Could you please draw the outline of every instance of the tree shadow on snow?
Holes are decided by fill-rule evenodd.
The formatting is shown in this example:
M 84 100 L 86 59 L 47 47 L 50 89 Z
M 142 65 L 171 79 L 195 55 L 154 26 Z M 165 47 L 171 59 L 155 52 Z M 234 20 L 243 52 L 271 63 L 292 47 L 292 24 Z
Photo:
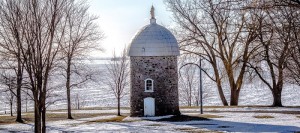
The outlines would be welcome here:
M 186 125 L 202 129 L 207 129 L 213 131 L 218 131 L 239 132 L 300 132 L 300 128 L 295 126 L 272 125 L 268 124 L 260 124 L 252 123 L 238 122 L 226 121 L 213 119 L 209 119 L 201 117 L 196 116 L 180 115 L 179 116 L 175 116 L 168 118 L 164 118 L 156 121 L 178 125 Z

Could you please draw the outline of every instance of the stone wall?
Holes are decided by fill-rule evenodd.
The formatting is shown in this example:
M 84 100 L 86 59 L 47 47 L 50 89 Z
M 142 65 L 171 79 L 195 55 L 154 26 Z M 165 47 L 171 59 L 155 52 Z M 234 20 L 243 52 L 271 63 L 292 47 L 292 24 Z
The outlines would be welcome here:
M 144 116 L 144 98 L 151 97 L 155 98 L 155 116 L 166 115 L 176 115 L 180 114 L 179 110 L 178 95 L 178 89 L 177 56 L 164 57 L 166 56 L 145 56 L 143 57 L 130 57 L 131 76 L 131 100 L 130 98 L 131 106 L 131 116 Z M 144 80 L 148 78 L 154 79 L 154 92 L 145 92 L 145 85 Z

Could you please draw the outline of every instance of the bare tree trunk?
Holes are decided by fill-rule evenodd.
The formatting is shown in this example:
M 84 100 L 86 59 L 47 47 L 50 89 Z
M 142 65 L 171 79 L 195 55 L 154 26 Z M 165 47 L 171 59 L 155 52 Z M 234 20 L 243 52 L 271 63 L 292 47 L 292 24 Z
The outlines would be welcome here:
M 42 111 L 42 133 L 46 133 L 46 109 L 45 104 L 43 104 Z
M 26 108 L 25 112 L 28 112 L 28 100 L 26 96 Z
M 21 96 L 21 90 L 22 84 L 23 74 L 22 65 L 20 59 L 18 59 L 17 77 L 17 115 L 16 122 L 18 122 L 23 123 L 22 116 L 21 117 L 22 111 Z
M 13 116 L 13 101 L 10 101 L 10 115 Z
M 272 106 L 275 107 L 282 107 L 283 106 L 281 100 L 281 90 L 283 89 L 280 89 L 276 87 L 277 88 L 274 88 L 273 92 L 272 90 L 273 99 L 274 97 L 273 102 Z
M 283 78 L 284 80 L 283 74 L 283 70 L 284 70 L 282 66 L 283 66 L 283 60 L 280 60 L 278 61 L 282 63 L 279 63 L 278 72 L 278 80 L 276 86 L 275 84 L 272 92 L 273 98 L 273 102 L 272 106 L 281 107 L 283 106 L 281 100 L 282 91 L 283 85 Z
M 122 98 L 118 97 L 117 99 L 118 105 L 117 109 L 118 107 L 118 116 L 121 116 L 120 109 L 120 99 Z
M 21 106 L 22 108 L 21 103 L 21 88 L 17 88 L 17 98 L 16 96 L 17 104 L 17 115 L 16 122 L 21 122 L 22 124 L 23 121 L 21 115 Z
M 198 93 L 197 96 L 195 100 L 195 104 L 197 104 L 194 106 L 200 106 L 199 102 L 200 104 L 200 97 L 199 99 L 200 95 L 199 93 L 200 93 L 198 89 Z
M 221 81 L 217 81 L 217 86 L 219 95 L 222 102 L 223 106 L 228 106 L 228 103 L 226 99 L 222 88 Z
M 281 93 L 277 93 L 277 94 L 272 93 L 274 98 L 274 100 L 272 106 L 277 107 L 283 107 L 281 100 Z
M 230 106 L 238 106 L 238 102 L 240 90 L 241 89 L 237 87 L 239 86 L 237 85 L 232 77 L 234 77 L 233 74 L 232 76 L 228 76 L 230 77 L 229 80 L 231 90 L 230 101 Z
M 217 71 L 219 71 L 216 64 L 212 63 L 212 64 L 214 70 L 214 74 L 216 78 L 216 82 L 219 95 L 221 100 L 223 104 L 223 106 L 228 106 L 228 103 L 226 99 L 222 88 L 222 84 L 220 83 L 222 83 L 220 77 L 218 73 L 220 73 Z
M 80 108 L 79 98 L 78 100 L 77 107 L 78 111 Z
M 190 82 L 189 84 L 189 93 L 188 98 L 189 96 L 189 101 L 188 106 L 192 106 L 191 102 L 192 104 L 192 87 Z
M 10 115 L 13 116 L 13 108 L 14 96 L 15 96 L 12 89 L 12 80 L 9 80 L 9 94 L 10 92 L 9 99 L 10 104 L 9 102 L 10 106 Z
M 78 94 L 76 96 L 77 104 L 77 108 L 79 111 L 80 107 L 80 103 L 78 102 L 80 102 Z
M 217 64 L 217 60 L 215 56 L 215 54 L 212 49 L 209 49 L 211 54 L 213 55 L 211 61 L 212 59 L 212 63 L 211 64 L 213 68 L 215 77 L 215 81 L 217 86 L 218 92 L 223 105 L 224 106 L 228 106 L 228 103 L 226 99 L 223 91 L 222 82 L 220 77 L 218 68 Z
M 233 106 L 237 106 L 238 105 L 239 93 L 240 92 L 239 89 L 233 89 L 231 90 L 231 94 L 230 105 Z
M 284 106 L 282 104 L 281 98 L 282 94 L 281 94 L 282 92 L 283 84 L 282 80 L 283 82 L 283 78 L 284 77 L 280 76 L 278 77 L 278 81 L 276 85 L 274 85 L 274 87 L 272 89 L 273 102 L 272 106 L 276 107 L 280 107 Z M 279 73 L 283 72 L 280 70 L 279 70 Z M 282 75 L 282 74 L 278 74 L 281 75 Z
M 71 59 L 69 58 L 67 62 L 67 66 L 66 77 L 67 75 L 66 81 L 67 79 L 66 83 L 67 95 L 67 99 L 68 113 L 68 119 L 74 119 L 72 118 L 71 109 L 71 97 L 70 90 L 71 88 L 70 83 L 71 69 L 70 71 L 71 67 L 70 69 L 71 65 Z
M 41 133 L 41 113 L 38 103 L 37 99 L 36 98 L 34 105 L 35 103 L 35 110 L 34 108 L 35 112 L 34 110 L 35 120 L 35 133 Z

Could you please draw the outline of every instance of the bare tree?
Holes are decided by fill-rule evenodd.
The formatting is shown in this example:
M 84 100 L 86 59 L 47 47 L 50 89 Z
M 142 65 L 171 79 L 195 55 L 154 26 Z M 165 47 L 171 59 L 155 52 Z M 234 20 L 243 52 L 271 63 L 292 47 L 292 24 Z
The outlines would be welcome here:
M 179 73 L 179 94 L 182 99 L 186 102 L 188 106 L 192 106 L 193 100 L 198 101 L 199 93 L 197 90 L 198 90 L 198 86 L 199 82 L 196 81 L 199 81 L 199 77 L 196 76 L 198 67 L 191 65 L 184 66 L 187 63 L 193 62 L 192 57 L 188 56 L 189 57 L 183 56 L 182 56 L 179 61 L 181 65 L 179 66 L 182 66 Z M 195 103 L 198 105 L 198 102 Z
M 14 1 L 8 0 L 3 0 L 1 3 L 1 25 L 0 35 L 2 36 L 1 41 L 2 48 L 8 53 L 12 55 L 19 55 L 14 57 L 17 61 L 22 63 L 30 84 L 30 89 L 32 93 L 32 98 L 34 102 L 35 122 L 35 132 L 46 132 L 46 100 L 49 95 L 47 94 L 48 88 L 49 77 L 53 71 L 53 68 L 57 65 L 58 55 L 62 48 L 66 48 L 63 44 L 67 42 L 66 40 L 74 41 L 78 44 L 78 38 L 80 41 L 80 35 L 83 31 L 75 32 L 82 29 L 75 29 L 70 31 L 78 34 L 77 38 L 73 38 L 73 34 L 68 34 L 71 28 L 65 29 L 76 20 L 75 24 L 80 23 L 80 15 L 74 15 L 74 14 L 83 14 L 86 12 L 84 6 L 82 9 L 80 4 L 76 4 L 75 0 L 51 0 L 43 1 L 33 0 L 29 1 L 15 0 Z M 77 20 L 70 19 L 70 15 L 78 16 Z M 84 23 L 80 27 L 86 24 L 94 24 L 92 23 Z M 71 35 L 72 36 L 66 39 L 67 35 Z M 80 43 L 86 43 L 91 40 L 86 41 Z M 68 14 L 73 10 L 72 14 Z M 94 19 L 88 19 L 92 21 Z M 84 34 L 82 35 L 89 36 Z
M 25 102 L 25 112 L 28 112 L 28 109 L 29 97 L 27 94 L 28 94 L 28 89 L 26 89 Z
M 46 131 L 46 101 L 48 81 L 49 75 L 54 66 L 54 61 L 55 61 L 60 47 L 59 45 L 64 33 L 64 27 L 57 27 L 62 21 L 65 16 L 64 15 L 65 8 L 71 7 L 74 2 L 73 0 L 49 0 L 45 1 L 33 0 L 29 1 L 15 0 L 13 1 L 9 0 L 5 0 L 0 4 L 4 5 L 7 4 L 14 8 L 6 13 L 1 11 L 1 16 L 9 16 L 2 20 L 1 31 L 3 34 L 10 33 L 8 38 L 14 38 L 15 42 L 10 43 L 10 47 L 5 47 L 9 52 L 21 54 L 15 58 L 21 61 L 28 75 L 32 94 L 34 102 L 35 130 L 37 133 Z M 14 16 L 18 17 L 16 22 Z M 5 5 L 0 7 L 6 7 Z
M 287 63 L 288 72 L 287 77 L 289 78 L 289 82 L 296 84 L 300 86 L 300 8 L 296 9 L 294 9 L 294 13 L 292 17 L 293 17 L 290 25 L 291 31 L 290 33 L 292 46 L 292 52 L 288 62 Z M 300 7 L 300 4 L 299 5 Z
M 78 92 L 75 97 L 75 101 L 74 99 L 75 103 L 73 103 L 74 107 L 79 110 L 79 109 L 84 107 L 86 103 L 86 101 L 84 97 L 79 95 Z
M 13 116 L 13 104 L 15 100 L 16 95 L 17 97 L 15 83 L 16 78 L 11 76 L 12 75 L 8 75 L 2 74 L 1 76 L 1 80 L 2 82 L 0 83 L 6 86 L 6 88 L 3 93 L 6 95 L 6 99 L 9 101 L 7 102 L 10 106 L 10 115 Z
M 66 79 L 67 100 L 68 110 L 68 119 L 72 119 L 71 110 L 71 88 L 77 86 L 80 84 L 84 83 L 90 79 L 92 73 L 86 73 L 84 74 L 77 70 L 77 64 L 80 64 L 81 58 L 87 56 L 87 53 L 92 50 L 96 50 L 100 48 L 98 42 L 100 40 L 103 38 L 103 34 L 99 30 L 98 26 L 96 23 L 97 17 L 91 16 L 88 12 L 88 7 L 85 3 L 87 1 L 79 1 L 70 8 L 65 11 L 67 16 L 66 20 L 66 27 L 64 39 L 62 43 L 62 48 L 61 52 L 64 66 L 62 66 L 65 74 L 63 74 Z M 80 81 L 72 81 L 71 77 L 74 74 L 85 77 Z
M 275 5 L 278 6 L 287 6 L 292 7 L 290 6 L 297 7 L 299 8 L 300 6 L 300 0 L 273 0 Z
M 21 32 L 21 17 L 20 13 L 21 11 L 20 7 L 20 3 L 17 3 L 17 1 L 12 1 L 4 0 L 6 1 L 1 1 L 0 4 L 3 8 L 0 8 L 0 16 L 1 30 L 0 34 L 1 38 L 0 45 L 2 48 L 0 52 L 2 57 L 6 58 L 8 62 L 9 66 L 5 66 L 7 67 L 11 67 L 9 68 L 14 69 L 17 79 L 16 95 L 17 107 L 17 116 L 16 121 L 19 122 L 23 122 L 21 115 L 22 110 L 21 103 L 21 92 L 23 76 L 24 66 L 21 60 L 21 53 L 20 46 L 24 40 L 23 41 L 24 38 Z M 18 63 L 9 64 L 12 61 L 16 61 Z
M 296 27 L 294 28 L 298 31 L 295 32 L 295 39 L 296 43 L 292 50 L 291 59 L 288 63 L 287 66 L 288 72 L 287 77 L 289 78 L 288 81 L 294 84 L 296 84 L 300 86 L 300 44 L 299 39 L 300 33 L 299 35 L 300 31 L 300 27 Z
M 46 100 L 48 81 L 49 75 L 53 67 L 54 62 L 56 58 L 59 48 L 58 42 L 61 41 L 61 35 L 58 31 L 58 25 L 63 16 L 62 15 L 63 8 L 69 4 L 69 1 L 50 0 L 51 1 L 40 1 L 34 0 L 29 2 L 18 1 L 26 6 L 24 15 L 25 19 L 22 24 L 22 29 L 24 30 L 25 34 L 26 45 L 21 45 L 22 57 L 26 70 L 30 79 L 31 89 L 33 95 L 34 103 L 35 125 L 35 132 L 46 132 Z
M 167 0 L 167 4 L 173 13 L 175 20 L 179 27 L 178 27 L 177 31 L 180 35 L 180 49 L 186 54 L 193 54 L 198 55 L 211 64 L 214 74 L 210 75 L 207 71 L 203 70 L 207 76 L 217 84 L 218 91 L 223 104 L 223 105 L 227 106 L 228 104 L 223 92 L 222 82 L 226 82 L 229 84 L 231 92 L 230 99 L 230 105 L 238 105 L 239 93 L 242 87 L 245 72 L 247 71 L 247 63 L 248 61 L 258 48 L 258 46 L 253 45 L 253 41 L 257 36 L 256 32 L 257 28 L 255 25 L 256 21 L 248 10 L 243 9 L 244 6 L 248 4 L 247 1 L 233 1 L 211 0 L 192 0 L 188 1 L 184 0 Z
M 296 3 L 300 5 L 300 0 L 290 0 L 291 2 Z
M 197 83 L 195 74 L 196 70 L 195 67 L 191 66 L 187 66 L 185 67 L 184 67 L 179 77 L 179 88 L 181 96 L 186 102 L 188 106 L 192 106 L 193 99 L 197 97 L 197 91 L 194 90 L 197 89 L 196 83 Z
M 13 105 L 15 98 L 15 96 L 11 90 L 7 90 L 3 93 L 5 93 L 7 101 L 6 103 L 9 104 L 10 110 L 10 116 L 13 116 Z
M 259 27 L 258 33 L 259 35 L 258 40 L 261 46 L 259 53 L 250 64 L 251 68 L 253 68 L 258 76 L 268 87 L 271 91 L 273 96 L 273 102 L 272 106 L 282 106 L 281 95 L 284 83 L 287 79 L 287 64 L 291 63 L 290 60 L 291 56 L 298 56 L 295 54 L 293 55 L 294 46 L 299 42 L 296 35 L 297 35 L 299 31 L 298 27 L 299 23 L 299 10 L 297 7 L 289 6 L 273 6 L 275 3 L 262 1 L 257 1 L 256 5 L 261 5 L 257 11 L 256 14 L 259 21 Z
M 118 57 L 114 51 L 113 56 L 111 62 L 106 66 L 107 68 L 107 78 L 106 76 L 104 80 L 104 84 L 109 85 L 107 86 L 111 89 L 115 96 L 117 100 L 117 106 L 118 110 L 117 115 L 121 116 L 120 109 L 120 102 L 122 97 L 124 96 L 126 87 L 128 87 L 129 69 L 129 61 L 127 60 L 126 53 L 126 48 L 124 48 L 123 52 L 122 52 L 120 57 Z

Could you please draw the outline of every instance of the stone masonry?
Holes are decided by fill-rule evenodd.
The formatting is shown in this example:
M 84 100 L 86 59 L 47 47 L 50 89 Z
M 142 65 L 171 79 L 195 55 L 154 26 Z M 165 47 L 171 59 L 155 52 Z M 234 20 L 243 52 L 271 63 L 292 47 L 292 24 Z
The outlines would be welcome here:
M 177 56 L 130 56 L 131 66 L 131 76 L 130 74 L 131 80 L 131 100 L 130 98 L 131 106 L 131 116 L 144 116 L 144 98 L 149 97 L 155 98 L 155 116 L 168 115 L 180 115 L 179 109 L 178 90 Z M 154 80 L 153 85 L 154 83 L 154 92 L 145 92 L 145 84 L 144 79 L 150 78 Z

